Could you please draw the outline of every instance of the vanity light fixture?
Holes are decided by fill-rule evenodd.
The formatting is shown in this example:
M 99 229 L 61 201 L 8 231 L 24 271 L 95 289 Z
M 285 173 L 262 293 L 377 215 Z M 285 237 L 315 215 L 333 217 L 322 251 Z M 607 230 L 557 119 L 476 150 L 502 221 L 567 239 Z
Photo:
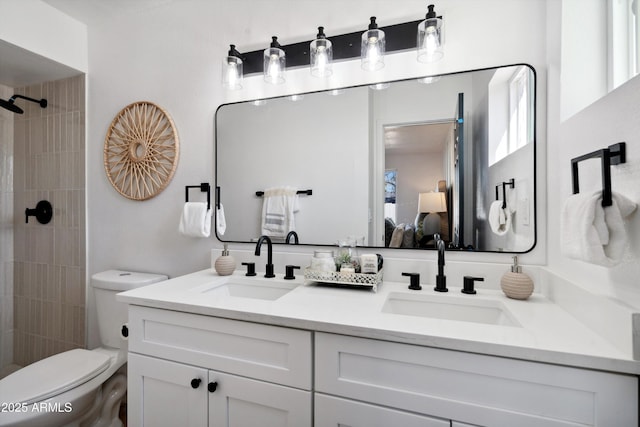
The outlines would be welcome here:
M 318 33 L 315 40 L 310 43 L 310 63 L 311 75 L 318 77 L 328 77 L 332 75 L 332 67 L 333 53 L 332 42 L 326 38 L 324 31 L 324 27 L 320 26 L 318 29 Z
M 265 81 L 272 84 L 281 84 L 285 82 L 285 51 L 286 53 L 286 65 L 291 68 L 309 67 L 312 76 L 325 77 L 332 75 L 332 62 L 361 58 L 361 68 L 368 71 L 375 71 L 384 68 L 384 56 L 389 53 L 417 49 L 419 62 L 433 62 L 443 57 L 443 30 L 442 17 L 436 15 L 433 5 L 429 5 L 426 19 L 405 22 L 379 28 L 375 17 L 371 17 L 367 30 L 334 35 L 329 40 L 324 32 L 324 27 L 318 27 L 318 33 L 315 39 L 280 46 L 275 36 L 268 49 L 239 53 L 233 48 L 225 62 L 224 76 L 230 71 L 229 60 L 238 66 L 242 60 L 243 73 L 247 75 L 263 74 Z M 225 79 L 234 82 L 234 77 L 222 77 L 226 87 L 230 87 Z M 416 36 L 416 26 L 419 32 Z
M 443 49 L 442 26 L 442 17 L 437 17 L 434 8 L 434 4 L 428 6 L 428 11 L 426 15 L 426 19 L 418 24 L 417 41 L 417 48 L 418 56 L 417 58 L 419 62 L 429 63 L 439 61 L 444 55 Z
M 384 67 L 385 41 L 385 32 L 378 28 L 375 15 L 369 19 L 371 20 L 367 31 L 362 33 L 361 42 L 361 64 L 362 68 L 368 71 L 375 71 Z
M 265 49 L 263 55 L 263 73 L 265 81 L 272 84 L 281 84 L 285 82 L 286 56 L 284 50 L 281 49 L 281 45 L 277 42 L 277 37 L 273 35 L 272 40 L 269 48 Z
M 243 61 L 240 53 L 236 50 L 235 45 L 231 44 L 228 56 L 223 61 L 223 68 L 222 72 L 223 86 L 228 89 L 237 90 L 242 88 L 243 76 Z

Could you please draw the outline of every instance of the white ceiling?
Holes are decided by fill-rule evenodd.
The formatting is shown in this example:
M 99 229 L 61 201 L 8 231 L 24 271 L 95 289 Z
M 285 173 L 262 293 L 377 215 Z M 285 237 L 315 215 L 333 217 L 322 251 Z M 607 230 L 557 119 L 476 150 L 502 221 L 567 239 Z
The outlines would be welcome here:
M 0 84 L 14 88 L 26 86 L 46 81 L 56 80 L 78 75 L 79 71 L 23 49 L 10 43 L 0 40 Z M 90 27 L 104 24 L 119 15 L 139 13 L 171 2 L 176 0 L 43 0 L 44 2 Z
M 44 2 L 90 27 L 100 25 L 111 20 L 115 17 L 120 15 L 135 14 L 173 2 L 174 0 L 43 0 Z
M 9 43 L 0 40 L 0 84 L 14 88 L 31 85 L 40 82 L 56 80 L 73 76 L 78 75 L 79 71 L 31 52 Z
M 444 123 L 428 123 L 394 126 L 388 126 L 384 128 L 385 149 L 387 153 L 404 154 L 442 154 L 445 150 L 446 144 L 453 130 L 454 126 L 454 122 L 448 122 Z

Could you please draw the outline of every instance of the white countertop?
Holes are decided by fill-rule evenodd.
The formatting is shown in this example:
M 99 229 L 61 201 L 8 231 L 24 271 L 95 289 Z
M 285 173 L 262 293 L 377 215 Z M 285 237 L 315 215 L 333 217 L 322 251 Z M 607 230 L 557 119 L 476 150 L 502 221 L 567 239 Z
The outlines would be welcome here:
M 526 301 L 509 299 L 499 290 L 479 289 L 476 295 L 461 294 L 460 288 L 451 287 L 449 292 L 441 294 L 433 291 L 433 286 L 424 286 L 422 291 L 409 290 L 406 283 L 388 282 L 379 285 L 377 293 L 358 289 L 335 288 L 304 283 L 301 272 L 294 281 L 282 281 L 282 274 L 273 279 L 265 279 L 259 275 L 254 278 L 247 278 L 241 273 L 223 277 L 208 269 L 119 294 L 118 300 L 131 304 L 219 317 L 412 344 L 570 366 L 622 373 L 640 374 L 640 361 L 636 361 L 542 295 L 535 293 Z M 381 311 L 390 292 L 407 294 L 409 298 L 427 296 L 445 301 L 481 302 L 485 300 L 497 301 L 511 313 L 520 326 L 505 326 L 385 313 Z M 230 277 L 259 281 L 268 280 L 298 284 L 296 288 L 274 301 L 238 297 L 222 296 L 207 291 Z

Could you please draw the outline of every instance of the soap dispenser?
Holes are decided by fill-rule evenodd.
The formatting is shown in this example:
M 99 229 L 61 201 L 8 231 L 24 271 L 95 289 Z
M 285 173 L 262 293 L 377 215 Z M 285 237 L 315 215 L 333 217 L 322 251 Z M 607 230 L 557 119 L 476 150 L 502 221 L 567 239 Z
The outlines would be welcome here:
M 511 270 L 503 275 L 500 282 L 502 289 L 506 296 L 510 298 L 524 300 L 528 298 L 532 294 L 534 287 L 533 281 L 529 276 L 522 272 L 522 268 L 518 263 L 518 257 L 513 255 L 513 265 L 511 266 Z
M 217 273 L 222 276 L 231 275 L 234 271 L 236 267 L 236 262 L 234 258 L 230 255 L 227 244 L 224 244 L 224 247 L 222 251 L 222 255 L 216 259 L 214 264 L 214 268 Z

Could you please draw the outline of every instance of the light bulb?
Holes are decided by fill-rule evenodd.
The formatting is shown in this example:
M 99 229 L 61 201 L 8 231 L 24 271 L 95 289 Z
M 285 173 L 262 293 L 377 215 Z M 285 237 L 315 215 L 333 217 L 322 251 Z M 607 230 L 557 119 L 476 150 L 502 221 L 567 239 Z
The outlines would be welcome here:
M 385 32 L 379 29 L 375 21 L 376 17 L 371 17 L 371 22 L 367 31 L 362 34 L 361 43 L 361 65 L 363 69 L 370 71 L 378 70 L 384 67 L 385 39 Z
M 270 47 L 264 50 L 263 75 L 266 82 L 273 84 L 281 84 L 285 82 L 285 52 L 281 49 L 276 37 L 274 36 Z
M 317 38 L 310 43 L 310 64 L 311 74 L 316 77 L 327 77 L 332 75 L 332 61 L 333 57 L 332 42 L 326 38 L 324 31 L 324 27 L 318 27 L 318 31 Z
M 243 74 L 243 63 L 240 53 L 235 49 L 235 45 L 230 45 L 231 47 L 227 57 L 223 60 L 222 67 L 222 75 L 223 85 L 228 89 L 237 90 L 242 88 Z
M 440 60 L 444 54 L 443 50 L 442 29 L 442 19 L 436 16 L 433 5 L 428 5 L 429 10 L 424 21 L 420 22 L 418 26 L 417 40 L 418 60 L 420 62 L 434 62 Z

